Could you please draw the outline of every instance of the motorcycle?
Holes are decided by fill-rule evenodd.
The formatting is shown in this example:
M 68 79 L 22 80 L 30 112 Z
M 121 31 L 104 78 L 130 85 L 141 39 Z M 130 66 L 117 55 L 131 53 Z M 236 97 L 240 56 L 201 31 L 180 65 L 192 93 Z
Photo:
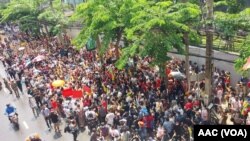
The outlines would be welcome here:
M 14 129 L 17 130 L 19 130 L 19 125 L 18 118 L 18 114 L 16 113 L 12 113 L 14 114 L 9 115 L 10 120 Z

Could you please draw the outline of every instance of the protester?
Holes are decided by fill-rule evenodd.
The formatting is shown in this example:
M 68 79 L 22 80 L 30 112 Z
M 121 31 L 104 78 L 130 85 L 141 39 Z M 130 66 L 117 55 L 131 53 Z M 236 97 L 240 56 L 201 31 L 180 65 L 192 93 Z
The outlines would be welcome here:
M 28 96 L 29 100 L 29 105 L 32 110 L 32 111 L 34 115 L 34 117 L 38 117 L 39 115 L 39 110 L 35 100 L 34 97 L 33 97 L 30 95 Z
M 46 106 L 48 105 L 43 105 L 41 112 L 45 120 L 46 124 L 49 129 L 50 132 L 51 129 L 51 120 L 50 113 L 51 115 L 50 109 Z

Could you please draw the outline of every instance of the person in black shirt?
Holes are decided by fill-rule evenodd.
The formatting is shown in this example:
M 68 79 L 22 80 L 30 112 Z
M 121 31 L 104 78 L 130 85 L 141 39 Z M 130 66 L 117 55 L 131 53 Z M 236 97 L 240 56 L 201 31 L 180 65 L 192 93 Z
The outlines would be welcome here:
M 59 117 L 57 113 L 56 112 L 52 110 L 50 116 L 50 118 L 54 126 L 55 132 L 60 132 L 59 126 L 60 122 L 59 124 L 60 120 L 59 122 Z
M 16 81 L 17 88 L 18 87 L 22 94 L 23 94 L 23 90 L 21 81 L 22 80 L 18 79 Z
M 174 138 L 179 141 L 181 141 L 182 137 L 183 134 L 185 133 L 183 132 L 184 130 L 182 123 L 183 122 L 177 121 L 176 120 L 176 125 L 174 127 L 175 137 Z

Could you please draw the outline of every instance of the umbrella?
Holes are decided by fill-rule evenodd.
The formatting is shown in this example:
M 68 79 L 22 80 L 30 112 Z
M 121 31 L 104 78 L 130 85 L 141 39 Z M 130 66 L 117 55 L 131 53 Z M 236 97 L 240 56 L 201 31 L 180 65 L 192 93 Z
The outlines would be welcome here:
M 21 51 L 25 49 L 25 47 L 21 47 L 17 50 Z
M 52 86 L 55 87 L 62 87 L 65 83 L 65 81 L 63 80 L 56 80 L 52 82 Z
M 178 71 L 172 71 L 170 74 L 173 78 L 181 80 L 182 79 L 186 78 L 186 76 L 182 73 Z
M 244 64 L 243 69 L 244 70 L 246 70 L 250 68 L 250 57 L 246 60 L 248 61 Z
M 31 61 L 36 62 L 37 62 L 41 61 L 45 59 L 45 56 L 41 55 L 39 55 L 36 57 Z

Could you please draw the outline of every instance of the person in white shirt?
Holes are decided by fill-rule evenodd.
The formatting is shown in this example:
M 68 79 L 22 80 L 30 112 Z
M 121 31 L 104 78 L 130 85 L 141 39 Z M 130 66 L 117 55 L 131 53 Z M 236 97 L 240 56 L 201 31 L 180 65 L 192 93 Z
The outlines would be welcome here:
M 50 110 L 48 109 L 46 105 L 44 105 L 41 111 L 42 115 L 43 115 L 48 128 L 49 128 L 50 131 L 51 129 L 51 123 L 50 114 Z
M 106 114 L 106 118 L 107 124 L 113 126 L 114 121 L 114 117 L 115 117 L 114 113 L 113 113 L 109 111 L 107 115 Z
M 239 111 L 241 108 L 241 103 L 237 96 L 231 101 L 232 110 L 237 111 Z
M 120 134 L 119 130 L 113 127 L 109 129 L 109 132 L 111 136 L 113 139 L 114 140 L 119 140 L 120 136 Z
M 33 96 L 29 95 L 28 94 L 30 108 L 31 108 L 33 113 L 35 117 L 38 117 L 39 115 L 38 108 L 35 100 Z
M 85 108 L 86 112 L 85 113 L 86 118 L 88 118 L 90 114 L 91 115 L 94 116 L 90 118 L 96 118 L 96 113 L 92 110 L 90 109 L 89 111 L 88 108 Z

